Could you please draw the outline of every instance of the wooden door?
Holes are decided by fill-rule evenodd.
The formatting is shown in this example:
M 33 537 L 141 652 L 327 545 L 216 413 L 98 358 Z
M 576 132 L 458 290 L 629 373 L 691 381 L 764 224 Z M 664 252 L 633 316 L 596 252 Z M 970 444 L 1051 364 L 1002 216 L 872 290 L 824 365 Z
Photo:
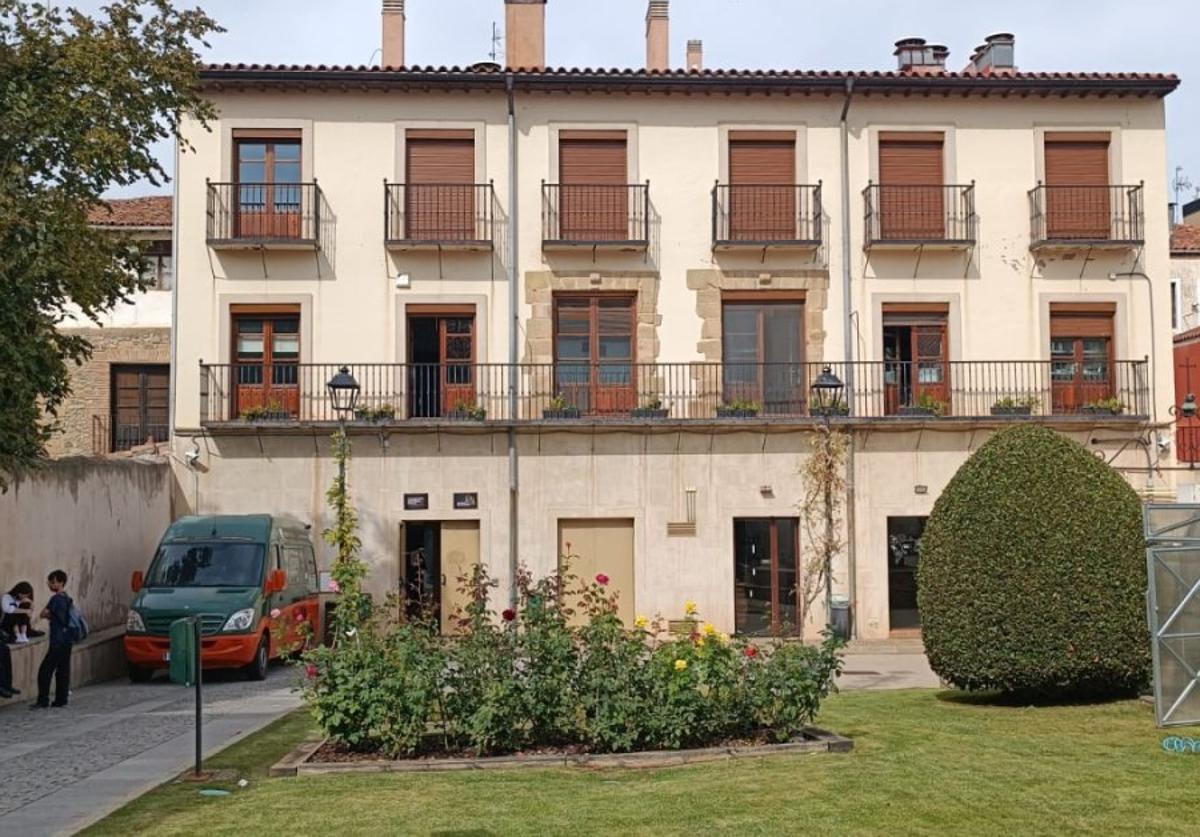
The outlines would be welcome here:
M 1114 310 L 1110 304 L 1051 305 L 1051 387 L 1053 412 L 1057 414 L 1071 414 L 1079 412 L 1082 408 L 1113 397 L 1114 364 L 1112 354 Z
M 1112 237 L 1111 200 L 1109 185 L 1109 136 L 1102 133 L 1055 133 L 1046 133 L 1044 150 L 1047 238 L 1052 239 L 1108 240 Z
M 442 634 L 450 635 L 458 632 L 456 615 L 464 610 L 469 602 L 462 590 L 463 585 L 460 579 L 469 578 L 474 568 L 480 561 L 480 525 L 478 521 L 446 521 L 441 523 L 440 586 L 440 617 Z
M 884 392 L 884 415 L 895 415 L 903 406 L 938 406 L 945 415 L 951 411 L 950 365 L 948 339 L 948 306 L 943 303 L 919 303 L 887 303 L 883 304 Z
M 111 451 L 123 451 L 148 442 L 164 442 L 168 440 L 169 365 L 127 365 L 113 365 L 111 373 Z
M 627 519 L 607 519 L 603 520 L 559 520 L 559 555 L 560 569 L 567 562 L 569 573 L 577 577 L 584 584 L 591 584 L 601 575 L 608 577 L 605 589 L 617 595 L 617 615 L 628 626 L 632 626 L 635 618 L 634 521 Z M 575 603 L 576 615 L 573 622 L 578 625 L 586 621 L 586 616 Z
M 475 406 L 477 400 L 474 360 L 475 337 L 474 332 L 475 324 L 473 315 L 443 317 L 439 321 L 439 339 L 440 343 L 442 407 L 443 413 L 458 409 L 467 409 Z
M 725 402 L 754 402 L 764 414 L 799 415 L 805 411 L 808 391 L 804 363 L 803 303 L 800 299 L 774 299 L 755 301 L 753 293 L 726 296 L 722 314 L 723 398 Z
M 298 311 L 280 310 L 276 312 L 265 310 L 239 313 L 235 307 L 233 318 L 233 376 L 235 384 L 233 411 L 235 418 L 261 411 L 268 412 L 267 418 L 298 417 L 300 397 L 299 367 L 300 347 L 300 319 Z
M 883 240 L 932 241 L 946 238 L 946 214 L 944 202 L 943 135 L 935 132 L 882 132 L 879 141 L 879 237 Z
M 467 241 L 479 239 L 482 235 L 476 229 L 475 162 L 474 132 L 469 130 L 409 130 L 406 136 L 405 239 L 428 241 Z
M 556 395 L 561 395 L 571 405 L 588 414 L 599 415 L 628 413 L 637 406 L 635 380 L 635 297 L 628 295 L 600 294 L 586 295 L 556 295 L 554 326 Z
M 916 325 L 912 331 L 914 366 L 914 403 L 918 405 L 941 404 L 941 415 L 950 415 L 949 365 L 948 358 L 946 322 Z
M 729 134 L 729 178 L 728 227 L 730 240 L 764 242 L 795 240 L 798 235 L 796 215 L 796 178 L 795 171 L 796 149 L 795 132 L 740 131 Z
M 625 241 L 633 237 L 630 230 L 630 193 L 628 182 L 627 140 L 625 131 L 562 131 L 559 135 L 559 237 L 566 241 L 597 242 Z
M 235 142 L 237 185 L 237 200 L 235 212 L 235 237 L 275 240 L 293 240 L 301 237 L 302 229 L 301 143 L 299 139 L 285 138 L 260 139 L 242 138 Z
M 799 551 L 799 521 L 794 518 L 756 518 L 734 520 L 734 595 L 735 629 L 739 635 L 752 636 L 796 632 L 802 617 L 800 606 L 801 601 Z

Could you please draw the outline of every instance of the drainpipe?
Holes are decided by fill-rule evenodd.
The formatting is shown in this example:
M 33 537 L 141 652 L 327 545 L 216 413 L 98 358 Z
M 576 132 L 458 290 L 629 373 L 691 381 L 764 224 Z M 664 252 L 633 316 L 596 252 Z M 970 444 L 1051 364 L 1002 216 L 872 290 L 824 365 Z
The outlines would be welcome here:
M 518 153 L 517 149 L 518 131 L 516 122 L 514 77 L 511 72 L 506 75 L 508 134 L 509 205 L 508 210 L 509 233 L 508 238 L 509 259 L 508 282 L 509 300 L 508 363 L 508 410 L 510 423 L 507 436 L 509 477 L 509 600 L 514 609 L 518 601 L 517 580 L 518 563 L 519 483 L 517 437 L 515 423 L 518 416 L 518 336 L 519 332 L 518 259 Z
M 854 89 L 854 78 L 847 78 L 845 88 L 845 97 L 840 116 L 841 210 L 841 227 L 842 287 L 844 311 L 844 353 L 846 376 L 845 381 L 848 403 L 854 397 L 856 376 L 854 362 L 854 355 L 851 256 L 850 174 L 849 169 L 849 133 L 847 120 Z M 851 637 L 858 637 L 858 623 L 855 530 L 856 523 L 855 506 L 855 436 L 852 430 L 847 452 L 846 478 L 847 576 L 851 606 Z
M 1148 375 L 1152 423 L 1155 427 L 1158 423 L 1156 389 L 1157 361 L 1156 340 L 1157 332 L 1155 328 L 1153 286 L 1150 277 L 1142 271 L 1112 272 L 1108 277 L 1110 281 L 1115 281 L 1120 278 L 1137 278 L 1143 280 L 1146 285 L 1150 325 L 1150 336 L 1151 340 L 1149 362 L 1150 369 Z M 1146 490 L 1148 494 L 1152 493 L 1154 488 L 1154 468 L 1149 447 L 1147 447 L 1147 456 L 1148 460 Z M 1158 441 L 1158 430 L 1154 429 L 1154 441 Z

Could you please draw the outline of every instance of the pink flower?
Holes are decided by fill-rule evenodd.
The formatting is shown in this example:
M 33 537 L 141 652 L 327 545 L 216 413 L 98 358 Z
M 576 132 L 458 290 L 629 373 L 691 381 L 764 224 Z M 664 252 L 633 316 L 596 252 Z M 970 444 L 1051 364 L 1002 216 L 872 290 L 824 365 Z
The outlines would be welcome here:
M 329 588 L 331 592 L 335 593 L 339 593 L 341 590 L 340 584 L 335 580 L 330 580 L 329 584 Z
M 296 611 L 294 617 L 297 622 L 301 622 L 305 621 L 306 617 L 306 611 L 300 610 Z
M 276 608 L 270 611 L 270 616 L 275 619 L 278 619 L 281 615 L 280 609 Z
M 758 655 L 758 651 L 757 647 L 753 645 L 748 645 L 745 650 L 745 655 L 749 658 L 753 658 Z
M 602 586 L 608 585 L 610 578 L 605 574 L 600 572 L 595 578 L 596 583 Z
M 318 674 L 318 669 L 316 665 L 312 664 L 308 664 L 306 667 L 306 673 L 309 679 L 315 679 Z
M 515 620 L 517 613 L 512 609 L 505 609 L 501 614 L 504 621 L 511 622 Z

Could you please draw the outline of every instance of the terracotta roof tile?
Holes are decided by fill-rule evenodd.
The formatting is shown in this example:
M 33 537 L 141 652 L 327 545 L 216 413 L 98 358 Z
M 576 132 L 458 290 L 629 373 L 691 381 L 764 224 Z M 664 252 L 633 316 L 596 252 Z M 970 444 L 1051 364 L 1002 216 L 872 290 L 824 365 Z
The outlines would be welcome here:
M 1188 225 L 1178 225 L 1173 228 L 1171 234 L 1171 254 L 1177 254 L 1200 255 L 1200 225 Z
M 172 226 L 172 196 L 149 196 L 125 199 L 110 199 L 92 209 L 89 213 L 88 219 L 90 223 L 98 226 L 136 228 L 168 228 Z

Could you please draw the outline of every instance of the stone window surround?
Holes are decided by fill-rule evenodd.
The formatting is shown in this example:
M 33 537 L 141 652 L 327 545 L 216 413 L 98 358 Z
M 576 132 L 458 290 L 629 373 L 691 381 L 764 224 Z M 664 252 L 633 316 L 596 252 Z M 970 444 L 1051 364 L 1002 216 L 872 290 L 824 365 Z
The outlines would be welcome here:
M 795 153 L 794 174 L 796 184 L 808 184 L 807 124 L 803 123 L 749 123 L 738 122 L 734 123 L 719 123 L 718 128 L 718 178 L 720 183 L 729 184 L 729 136 L 731 132 L 747 132 L 786 131 L 795 133 Z
M 652 271 L 614 271 L 583 274 L 575 272 L 536 271 L 527 273 L 525 279 L 525 298 L 531 309 L 526 325 L 524 363 L 547 364 L 554 362 L 553 330 L 553 299 L 556 292 L 586 293 L 591 292 L 633 292 L 636 296 L 636 363 L 656 363 L 660 351 L 657 329 L 663 319 L 658 310 L 659 274 Z
M 946 360 L 953 361 L 964 360 L 961 296 L 957 293 L 877 293 L 871 295 L 870 313 L 874 326 L 865 326 L 871 329 L 866 335 L 865 343 L 870 353 L 864 360 L 883 360 L 883 308 L 886 303 L 939 303 L 948 305 L 946 325 L 947 335 Z
M 1122 170 L 1123 142 L 1121 127 L 1118 123 L 1073 123 L 1057 122 L 1038 122 L 1033 125 L 1033 132 L 1035 171 L 1035 182 L 1030 188 L 1045 180 L 1045 133 L 1089 133 L 1100 132 L 1109 134 L 1109 184 L 1119 185 L 1123 183 Z

